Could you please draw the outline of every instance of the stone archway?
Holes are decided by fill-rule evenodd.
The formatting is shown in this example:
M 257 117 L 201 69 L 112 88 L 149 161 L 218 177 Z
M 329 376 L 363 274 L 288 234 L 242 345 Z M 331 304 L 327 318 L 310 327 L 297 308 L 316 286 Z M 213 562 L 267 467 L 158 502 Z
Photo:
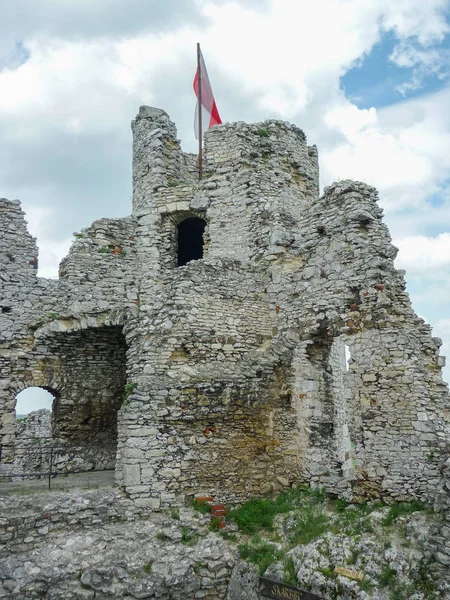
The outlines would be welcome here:
M 58 443 L 61 449 L 58 455 L 59 464 L 64 465 L 67 470 L 78 471 L 114 469 L 117 444 L 117 413 L 122 404 L 126 378 L 126 357 L 127 347 L 121 326 L 108 326 L 104 325 L 63 333 L 58 333 L 48 338 L 49 349 L 56 358 L 56 362 L 52 367 L 57 369 L 62 383 L 61 390 L 54 403 L 51 426 L 53 439 Z
M 117 413 L 122 404 L 126 379 L 126 360 L 127 346 L 121 325 L 100 323 L 90 326 L 83 321 L 75 323 L 71 329 L 55 322 L 46 332 L 40 334 L 38 349 L 27 357 L 25 366 L 11 370 L 10 385 L 5 398 L 3 420 L 7 425 L 2 427 L 2 457 L 0 463 L 0 472 L 11 473 L 18 450 L 16 439 L 18 430 L 15 418 L 15 398 L 22 390 L 34 386 L 50 391 L 54 395 L 50 424 L 50 443 L 55 450 L 54 461 L 59 472 L 78 472 L 96 470 L 115 469 L 117 442 Z

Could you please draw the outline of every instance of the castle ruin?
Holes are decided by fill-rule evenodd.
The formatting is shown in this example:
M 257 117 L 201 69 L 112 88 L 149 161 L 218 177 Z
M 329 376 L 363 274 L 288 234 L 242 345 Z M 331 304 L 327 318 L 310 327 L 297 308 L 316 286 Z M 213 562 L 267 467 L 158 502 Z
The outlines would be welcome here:
M 378 206 L 376 189 L 356 181 L 339 181 L 319 196 L 318 153 L 296 126 L 273 120 L 257 124 L 234 123 L 216 127 L 205 133 L 204 178 L 198 181 L 196 156 L 181 152 L 174 125 L 163 110 L 142 106 L 133 124 L 133 210 L 130 218 L 102 219 L 80 233 L 60 267 L 59 281 L 37 277 L 37 246 L 27 231 L 19 201 L 0 200 L 0 471 L 7 475 L 15 461 L 15 398 L 21 390 L 35 385 L 53 393 L 52 437 L 73 449 L 57 459 L 70 471 L 115 468 L 116 483 L 139 506 L 154 509 L 183 502 L 200 493 L 231 503 L 305 482 L 347 498 L 433 499 L 441 477 L 440 468 L 449 453 L 449 393 L 441 374 L 440 341 L 414 312 L 405 289 L 404 273 L 394 268 L 396 252 Z

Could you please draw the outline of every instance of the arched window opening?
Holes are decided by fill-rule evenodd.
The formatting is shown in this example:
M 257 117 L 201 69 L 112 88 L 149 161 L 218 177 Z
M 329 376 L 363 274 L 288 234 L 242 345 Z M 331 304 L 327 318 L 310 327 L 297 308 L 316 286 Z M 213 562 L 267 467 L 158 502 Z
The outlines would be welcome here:
M 20 392 L 16 397 L 16 419 L 19 420 L 25 418 L 29 413 L 43 409 L 52 410 L 53 403 L 55 396 L 46 389 L 38 387 L 29 387 Z
M 183 220 L 178 226 L 178 241 L 177 262 L 178 266 L 182 266 L 191 261 L 203 258 L 203 236 L 206 224 L 205 220 L 198 217 L 193 217 Z

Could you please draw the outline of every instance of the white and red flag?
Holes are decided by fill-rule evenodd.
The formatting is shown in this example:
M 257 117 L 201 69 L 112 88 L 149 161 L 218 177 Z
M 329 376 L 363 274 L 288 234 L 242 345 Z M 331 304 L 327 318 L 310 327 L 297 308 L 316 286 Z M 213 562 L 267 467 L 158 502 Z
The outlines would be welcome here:
M 198 64 L 196 73 L 193 82 L 193 86 L 197 99 L 194 121 L 194 130 L 196 139 L 200 140 L 203 136 L 203 132 L 213 126 L 222 123 L 213 94 L 206 68 L 200 48 L 198 47 Z M 199 116 L 199 102 L 201 102 L 201 124 Z

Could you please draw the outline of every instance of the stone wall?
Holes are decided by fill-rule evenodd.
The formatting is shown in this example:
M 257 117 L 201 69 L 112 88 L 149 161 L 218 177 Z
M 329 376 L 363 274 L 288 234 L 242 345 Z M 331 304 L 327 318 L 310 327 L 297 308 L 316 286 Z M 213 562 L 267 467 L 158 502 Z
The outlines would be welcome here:
M 317 150 L 296 126 L 272 120 L 256 124 L 235 123 L 213 128 L 205 134 L 204 180 L 197 182 L 195 157 L 182 153 L 174 125 L 164 111 L 143 106 L 133 123 L 133 215 L 121 220 L 102 219 L 78 234 L 68 257 L 61 262 L 59 282 L 36 278 L 34 241 L 27 233 L 18 203 L 1 201 L 0 224 L 10 236 L 0 243 L 1 261 L 6 264 L 0 305 L 8 309 L 0 314 L 0 415 L 7 467 L 14 460 L 14 397 L 23 388 L 33 384 L 51 389 L 57 398 L 52 423 L 54 437 L 72 443 L 82 457 L 78 462 L 68 455 L 60 460 L 73 470 L 112 467 L 117 436 L 116 480 L 137 506 L 154 508 L 183 503 L 199 492 L 231 503 L 305 481 L 347 498 L 420 498 L 431 501 L 441 480 L 440 466 L 449 452 L 448 389 L 441 376 L 440 342 L 411 308 L 402 272 L 394 268 L 395 253 L 373 187 L 346 180 L 328 187 L 319 198 Z M 177 267 L 178 225 L 192 216 L 204 219 L 203 258 Z M 345 346 L 352 353 L 348 371 L 345 362 Z
M 9 473 L 13 467 L 16 441 L 15 398 L 22 389 L 34 386 L 47 388 L 56 398 L 52 419 L 52 443 L 65 448 L 54 458 L 61 470 L 84 470 L 114 467 L 117 435 L 117 411 L 122 403 L 126 378 L 126 341 L 122 331 L 125 320 L 138 310 L 139 296 L 134 273 L 134 223 L 131 218 L 119 220 L 100 220 L 78 235 L 68 256 L 61 264 L 59 282 L 36 277 L 37 251 L 34 240 L 27 234 L 23 214 L 18 203 L 2 200 L 0 214 L 0 230 L 7 232 L 0 240 L 0 255 L 7 268 L 2 273 L 0 328 L 0 441 L 2 448 L 1 473 Z
M 207 531 L 210 517 L 187 509 L 179 511 L 176 519 L 166 514 L 148 515 L 148 511 L 137 507 L 119 491 L 85 490 L 69 494 L 54 492 L 21 497 L 15 496 L 0 498 L 0 596 L 6 598 L 39 598 L 46 597 L 72 599 L 101 597 L 122 598 L 201 598 L 216 600 L 226 598 L 228 583 L 236 552 L 219 536 Z
M 51 436 L 51 411 L 47 409 L 41 409 L 36 411 L 31 412 L 17 423 L 15 443 L 15 448 L 14 463 L 12 468 L 13 474 L 26 474 L 28 479 L 33 474 L 48 473 L 50 468 L 50 448 L 52 443 Z

